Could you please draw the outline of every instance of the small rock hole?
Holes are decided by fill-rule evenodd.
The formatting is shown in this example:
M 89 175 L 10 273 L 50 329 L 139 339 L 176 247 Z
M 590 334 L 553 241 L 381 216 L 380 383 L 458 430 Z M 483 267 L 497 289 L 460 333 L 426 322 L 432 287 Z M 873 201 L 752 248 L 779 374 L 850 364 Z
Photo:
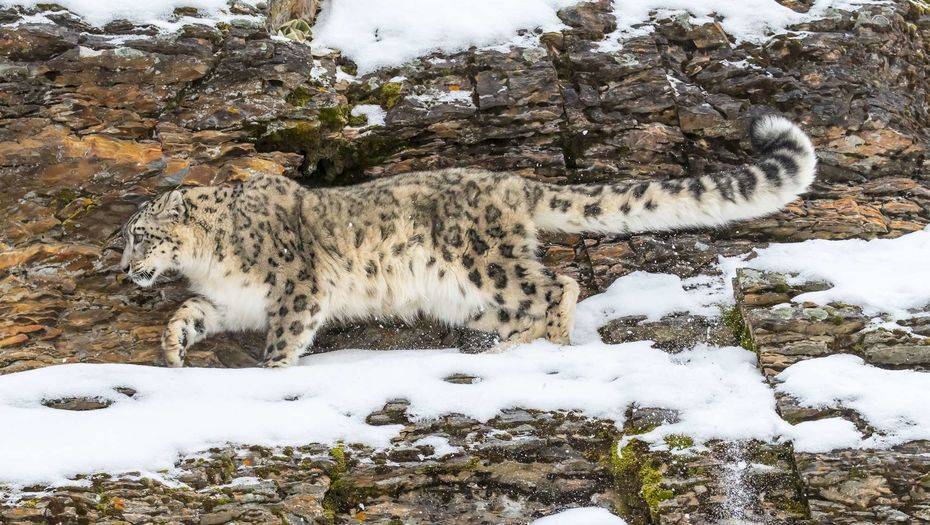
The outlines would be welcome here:
M 455 373 L 444 378 L 444 381 L 455 384 L 474 384 L 480 382 L 481 378 L 473 375 L 461 373 Z
M 82 411 L 97 410 L 106 408 L 113 404 L 113 401 L 98 397 L 67 397 L 57 399 L 43 400 L 42 404 L 47 407 L 61 410 Z

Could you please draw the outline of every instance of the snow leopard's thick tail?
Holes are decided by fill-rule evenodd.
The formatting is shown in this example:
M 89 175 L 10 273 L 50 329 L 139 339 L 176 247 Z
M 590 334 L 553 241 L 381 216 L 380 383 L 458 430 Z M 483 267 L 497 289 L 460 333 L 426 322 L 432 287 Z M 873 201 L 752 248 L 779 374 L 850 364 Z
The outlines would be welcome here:
M 733 221 L 758 217 L 777 211 L 806 190 L 815 178 L 816 160 L 813 146 L 807 135 L 789 120 L 776 116 L 764 116 L 754 120 L 749 132 L 752 143 L 761 156 L 755 164 L 733 171 L 690 178 L 651 182 L 562 186 L 529 181 L 529 193 L 534 197 L 533 220 L 541 231 L 621 233 L 664 230 L 702 226 L 721 226 Z

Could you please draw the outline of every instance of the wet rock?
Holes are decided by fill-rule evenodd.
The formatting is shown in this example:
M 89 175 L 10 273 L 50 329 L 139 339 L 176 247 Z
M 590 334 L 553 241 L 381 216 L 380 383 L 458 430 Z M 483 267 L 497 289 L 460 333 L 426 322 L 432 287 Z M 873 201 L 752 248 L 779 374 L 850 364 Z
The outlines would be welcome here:
M 806 523 L 808 512 L 801 485 L 794 472 L 794 459 L 790 447 L 754 442 L 709 442 L 698 448 L 688 436 L 668 436 L 665 441 L 651 445 L 639 440 L 637 436 L 652 429 L 657 425 L 675 421 L 675 416 L 656 409 L 634 407 L 624 427 L 624 437 L 611 452 L 610 460 L 614 485 L 618 494 L 618 508 L 630 524 L 666 523 L 673 524 L 759 523 L 796 524 Z

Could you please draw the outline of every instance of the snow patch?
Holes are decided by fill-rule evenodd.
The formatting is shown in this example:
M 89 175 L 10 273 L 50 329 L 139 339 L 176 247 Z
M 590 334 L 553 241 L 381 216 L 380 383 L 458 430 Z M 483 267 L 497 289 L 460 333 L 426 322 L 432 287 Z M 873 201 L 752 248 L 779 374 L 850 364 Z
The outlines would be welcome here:
M 530 525 L 627 525 L 624 520 L 605 509 L 600 507 L 583 507 L 566 510 L 559 513 L 538 519 L 530 523 Z
M 834 8 L 853 11 L 864 5 L 881 3 L 880 0 L 816 0 L 807 13 L 799 13 L 773 0 L 745 0 L 722 2 L 711 2 L 705 0 L 617 0 L 613 4 L 618 29 L 601 44 L 601 51 L 614 51 L 622 49 L 622 40 L 651 33 L 654 29 L 649 20 L 674 17 L 683 14 L 695 25 L 714 21 L 715 17 L 721 19 L 721 24 L 728 35 L 734 38 L 737 44 L 743 42 L 762 43 L 772 36 L 788 32 L 789 26 L 825 18 Z
M 915 440 L 930 439 L 930 403 L 927 404 L 926 393 L 930 391 L 930 373 L 907 370 L 887 370 L 868 365 L 858 356 L 839 354 L 796 363 L 776 376 L 778 381 L 777 390 L 792 396 L 804 406 L 816 408 L 850 408 L 859 414 L 878 432 L 863 440 L 851 423 L 840 420 L 825 420 L 802 424 L 795 427 L 798 433 L 796 447 L 808 447 L 814 451 L 828 450 L 839 446 L 861 448 L 884 448 Z
M 740 266 L 795 275 L 790 282 L 826 281 L 834 286 L 827 290 L 805 293 L 793 298 L 794 303 L 807 301 L 822 304 L 841 302 L 860 306 L 867 315 L 889 314 L 894 320 L 915 317 L 909 310 L 930 305 L 930 267 L 927 263 L 930 258 L 930 228 L 893 239 L 878 239 L 867 241 L 858 239 L 837 241 L 813 240 L 788 244 L 772 244 L 767 248 L 756 250 L 757 257 L 745 263 L 730 264 L 730 269 Z
M 774 396 L 754 367 L 754 354 L 739 348 L 700 347 L 674 355 L 652 348 L 648 342 L 560 347 L 540 341 L 500 354 L 462 354 L 452 350 L 372 351 L 350 350 L 309 356 L 299 366 L 284 370 L 168 368 L 113 364 L 70 364 L 0 376 L 0 416 L 5 430 L 0 435 L 0 480 L 13 484 L 60 483 L 77 473 L 151 471 L 172 467 L 179 454 L 193 453 L 228 443 L 273 446 L 319 443 L 355 442 L 384 449 L 403 427 L 399 425 L 369 426 L 364 419 L 391 399 L 409 399 L 408 415 L 417 421 L 457 412 L 485 422 L 510 407 L 546 410 L 579 410 L 587 416 L 610 419 L 622 424 L 626 408 L 632 403 L 680 410 L 681 422 L 669 426 L 669 433 L 685 433 L 697 439 L 773 439 L 783 424 L 774 411 Z M 79 412 L 46 408 L 41 400 L 76 396 L 97 397 L 114 402 L 108 408 Z M 443 379 L 457 372 L 483 378 L 475 384 L 453 384 Z M 137 393 L 129 398 L 113 389 L 120 386 L 132 387 Z M 656 440 L 667 433 L 659 429 L 652 431 Z
M 362 127 L 385 126 L 386 111 L 381 106 L 372 104 L 355 105 L 351 110 L 351 115 L 356 117 L 362 115 L 366 117 L 367 121 L 366 125 Z
M 99 27 L 118 19 L 126 20 L 139 24 L 151 24 L 165 31 L 174 31 L 186 24 L 214 24 L 221 21 L 226 22 L 235 19 L 249 19 L 259 24 L 263 22 L 256 16 L 234 15 L 230 13 L 227 0 L 151 0 L 144 2 L 133 0 L 55 0 L 54 4 L 59 5 L 80 16 L 89 24 Z M 0 7 L 11 7 L 15 6 L 32 7 L 50 3 L 43 0 L 0 0 Z M 185 16 L 175 20 L 174 10 L 181 7 L 195 8 L 206 16 L 202 18 Z M 260 0 L 241 0 L 243 3 L 254 7 Z
M 314 36 L 313 45 L 338 49 L 358 65 L 359 73 L 363 74 L 383 67 L 399 65 L 409 60 L 435 52 L 452 53 L 465 50 L 472 46 L 492 46 L 507 43 L 516 37 L 519 30 L 555 31 L 564 27 L 556 15 L 558 9 L 574 4 L 577 0 L 463 0 L 395 0 L 390 2 L 366 0 L 331 0 L 323 3 L 323 8 L 313 30 Z
M 698 316 L 717 317 L 720 313 L 720 304 L 726 303 L 731 295 L 726 294 L 727 289 L 721 277 L 703 276 L 686 279 L 670 274 L 660 274 L 638 271 L 619 278 L 603 293 L 589 297 L 578 304 L 576 323 L 572 338 L 574 343 L 587 343 L 601 340 L 597 330 L 613 319 L 629 316 L 644 315 L 647 321 L 657 321 L 666 315 L 678 312 L 688 312 Z
M 448 104 L 465 107 L 474 107 L 471 91 L 463 90 L 445 91 L 431 88 L 424 93 L 407 97 L 418 102 L 423 106 L 429 108 L 444 104 Z
M 858 448 L 862 441 L 862 435 L 851 421 L 838 417 L 817 420 L 801 422 L 793 426 L 789 435 L 794 445 L 794 449 L 799 452 L 820 453 L 842 448 Z
M 434 451 L 430 457 L 439 458 L 458 453 L 462 451 L 461 447 L 452 446 L 447 438 L 440 436 L 428 436 L 417 440 L 412 443 L 412 446 L 416 447 L 426 445 L 433 447 Z

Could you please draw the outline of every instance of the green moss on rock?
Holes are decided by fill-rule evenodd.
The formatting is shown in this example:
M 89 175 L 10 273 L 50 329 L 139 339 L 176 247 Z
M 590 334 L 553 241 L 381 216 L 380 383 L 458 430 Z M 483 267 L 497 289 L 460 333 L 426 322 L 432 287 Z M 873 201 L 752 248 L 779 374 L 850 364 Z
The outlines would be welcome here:
M 336 130 L 343 128 L 348 124 L 350 115 L 350 106 L 341 104 L 336 106 L 321 108 L 319 112 L 319 119 L 320 123 L 325 129 Z
M 334 447 L 330 450 L 330 456 L 333 461 L 333 465 L 328 473 L 330 480 L 330 486 L 324 496 L 322 504 L 324 515 L 329 523 L 335 523 L 335 518 L 338 513 L 345 512 L 350 508 L 351 485 L 345 478 L 348 468 L 344 445 L 340 443 L 338 446 Z
M 693 446 L 694 442 L 692 438 L 686 435 L 680 434 L 672 434 L 664 437 L 664 441 L 672 450 L 680 450 L 689 448 Z
M 284 99 L 290 104 L 299 107 L 306 107 L 312 99 L 312 93 L 306 88 L 302 86 L 298 86 L 287 95 Z
M 382 163 L 389 156 L 400 149 L 404 142 L 395 135 L 370 133 L 354 137 L 351 141 L 340 130 L 345 124 L 360 125 L 365 121 L 364 117 L 351 117 L 349 106 L 337 106 L 321 110 L 321 121 L 295 121 L 279 124 L 272 128 L 255 130 L 255 145 L 258 152 L 284 151 L 302 154 L 305 158 L 303 174 L 313 176 L 304 183 L 332 185 L 356 183 L 365 169 Z
M 331 524 L 336 522 L 336 517 L 341 514 L 345 514 L 370 499 L 378 496 L 382 493 L 375 487 L 357 485 L 348 474 L 349 466 L 345 448 L 342 443 L 330 450 L 330 456 L 334 462 L 328 472 L 330 479 L 330 486 L 323 498 L 322 505 L 325 519 Z
M 661 502 L 674 498 L 674 493 L 672 490 L 662 487 L 662 477 L 661 473 L 652 462 L 645 462 L 640 469 L 640 474 L 642 482 L 641 494 L 648 508 L 653 521 L 658 521 L 658 507 Z
M 402 88 L 401 84 L 393 82 L 387 82 L 379 87 L 376 94 L 376 98 L 379 104 L 386 109 L 393 109 L 403 96 L 401 94 Z
M 356 115 L 352 115 L 350 110 L 348 121 L 348 125 L 355 127 L 360 127 L 365 125 L 368 123 L 368 119 L 366 115 L 362 114 Z
M 740 345 L 746 349 L 758 353 L 758 350 L 753 341 L 750 329 L 746 323 L 739 306 L 734 306 L 725 310 L 723 316 L 723 321 L 725 325 L 737 339 Z
M 357 127 L 367 124 L 367 117 L 364 115 L 352 115 L 352 106 L 344 105 L 321 108 L 319 114 L 319 119 L 323 128 L 330 130 L 338 130 L 343 128 L 348 125 Z
M 80 197 L 80 193 L 75 190 L 69 188 L 65 188 L 58 192 L 57 197 L 56 195 L 60 208 L 68 204 Z
M 648 444 L 637 440 L 632 440 L 622 448 L 616 443 L 611 447 L 610 466 L 621 505 L 619 512 L 632 523 L 654 523 L 658 521 L 658 510 L 660 502 L 673 498 L 675 494 L 672 490 L 663 486 L 662 463 L 650 454 Z M 631 487 L 638 487 L 637 491 L 630 491 Z
M 257 145 L 260 151 L 276 150 L 287 151 L 307 151 L 320 145 L 322 132 L 319 122 L 302 121 L 293 123 L 285 127 L 266 133 L 257 140 Z
M 790 293 L 791 289 L 786 282 L 780 281 L 773 286 L 773 290 L 778 293 L 785 294 Z

